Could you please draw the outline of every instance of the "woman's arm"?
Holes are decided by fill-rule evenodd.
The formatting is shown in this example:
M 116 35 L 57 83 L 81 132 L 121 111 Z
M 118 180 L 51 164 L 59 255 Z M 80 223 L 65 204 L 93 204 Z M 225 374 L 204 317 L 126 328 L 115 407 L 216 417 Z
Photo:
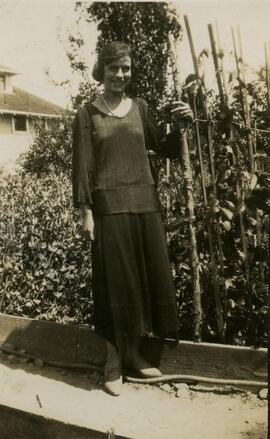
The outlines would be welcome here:
M 170 132 L 170 133 L 166 135 L 157 124 L 156 121 L 148 107 L 147 103 L 143 101 L 144 108 L 145 126 L 145 136 L 146 140 L 147 148 L 152 150 L 162 157 L 173 159 L 180 159 L 180 150 L 181 134 L 177 126 L 173 127 Z M 174 108 L 170 111 L 174 116 L 177 122 L 184 120 L 192 120 L 193 116 L 192 112 L 188 104 L 178 101 L 173 103 Z
M 87 205 L 90 207 L 92 204 L 92 197 L 91 195 L 92 187 L 89 169 L 90 168 L 89 159 L 90 159 L 88 151 L 91 140 L 90 135 L 87 137 L 85 133 L 82 109 L 79 109 L 76 114 L 74 121 L 73 128 L 72 155 L 72 178 L 73 200 L 74 207 L 79 208 L 83 205 Z
M 83 124 L 83 119 L 82 110 L 80 109 L 77 113 L 74 120 L 73 131 L 72 154 L 72 177 L 73 199 L 74 208 L 80 208 L 82 217 L 82 227 L 84 236 L 88 239 L 94 240 L 94 223 L 92 211 L 91 180 L 89 177 L 89 157 L 87 153 L 87 145 L 91 142 L 91 138 L 85 139 L 86 136 Z

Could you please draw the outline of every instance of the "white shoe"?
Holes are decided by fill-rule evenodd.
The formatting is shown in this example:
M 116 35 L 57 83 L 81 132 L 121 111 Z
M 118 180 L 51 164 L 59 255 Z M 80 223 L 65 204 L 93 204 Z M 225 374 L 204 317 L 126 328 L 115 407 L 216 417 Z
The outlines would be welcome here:
M 122 383 L 121 366 L 119 357 L 115 347 L 107 341 L 107 361 L 105 365 L 104 374 L 104 387 L 105 391 L 111 395 L 116 396 L 120 395 Z
M 121 392 L 122 382 L 122 377 L 120 371 L 120 369 L 106 369 L 106 374 L 104 378 L 104 388 L 106 392 L 113 396 L 119 396 Z
M 143 378 L 156 378 L 162 376 L 162 374 L 158 368 L 153 367 L 145 360 L 141 357 L 137 357 L 127 361 L 127 366 L 133 369 L 139 373 Z

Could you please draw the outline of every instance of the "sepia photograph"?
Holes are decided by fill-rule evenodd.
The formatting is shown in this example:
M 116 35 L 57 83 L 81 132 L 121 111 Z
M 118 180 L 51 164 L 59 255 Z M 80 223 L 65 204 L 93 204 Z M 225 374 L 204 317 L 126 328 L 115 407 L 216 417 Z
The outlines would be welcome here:
M 270 5 L 269 0 L 84 1 L 68 0 L 0 0 L 0 439 L 268 439 L 268 380 L 270 181 Z

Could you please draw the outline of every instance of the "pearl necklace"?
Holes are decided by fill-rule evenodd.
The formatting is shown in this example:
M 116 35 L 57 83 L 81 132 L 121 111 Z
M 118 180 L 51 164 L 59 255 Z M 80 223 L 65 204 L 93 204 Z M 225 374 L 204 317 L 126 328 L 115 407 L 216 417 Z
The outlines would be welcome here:
M 115 114 L 111 108 L 109 106 L 103 95 L 101 96 L 104 103 L 107 109 L 111 115 L 118 118 L 122 118 L 126 116 L 124 115 L 119 115 Z M 124 98 L 126 97 L 124 96 L 123 96 Z

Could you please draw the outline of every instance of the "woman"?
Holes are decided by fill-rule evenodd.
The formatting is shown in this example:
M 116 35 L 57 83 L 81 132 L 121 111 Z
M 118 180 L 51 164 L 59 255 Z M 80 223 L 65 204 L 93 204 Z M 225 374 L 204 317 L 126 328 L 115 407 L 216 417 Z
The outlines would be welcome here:
M 92 103 L 88 103 L 77 114 L 74 127 L 73 154 L 73 183 L 74 205 L 82 209 L 83 231 L 93 242 L 93 287 L 95 328 L 99 334 L 115 344 L 122 363 L 136 370 L 143 377 L 155 377 L 161 375 L 160 371 L 147 363 L 141 356 L 139 350 L 140 335 L 152 332 L 162 334 L 178 331 L 178 317 L 159 202 L 151 171 L 146 148 L 152 149 L 163 156 L 177 157 L 179 149 L 179 136 L 177 132 L 169 134 L 164 140 L 148 109 L 146 102 L 139 98 L 131 99 L 125 95 L 125 91 L 131 80 L 133 61 L 131 50 L 127 44 L 120 42 L 111 42 L 101 51 L 93 71 L 93 78 L 104 84 L 104 92 Z M 121 369 L 109 364 L 105 373 L 105 389 L 113 395 L 119 394 L 121 382 Z M 177 101 L 172 111 L 178 119 L 189 118 L 193 115 L 188 105 Z

